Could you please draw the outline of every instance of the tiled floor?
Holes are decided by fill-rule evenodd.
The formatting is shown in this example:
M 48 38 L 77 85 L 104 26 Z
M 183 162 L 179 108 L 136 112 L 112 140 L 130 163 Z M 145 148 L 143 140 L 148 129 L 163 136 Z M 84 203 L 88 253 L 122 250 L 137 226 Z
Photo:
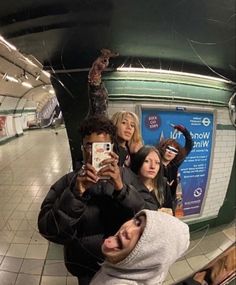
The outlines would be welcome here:
M 71 276 L 64 267 L 62 250 L 62 246 L 48 242 L 38 234 L 37 225 L 37 219 L 38 213 L 41 203 L 49 189 L 50 185 L 60 177 L 71 169 L 71 158 L 65 129 L 57 129 L 57 134 L 53 129 L 28 131 L 22 136 L 0 146 L 0 267 L 0 285 L 77 285 L 77 279 Z M 192 273 L 206 264 L 213 258 L 235 241 L 235 228 L 233 222 L 231 224 L 212 229 L 204 228 L 192 233 L 191 234 L 191 245 L 185 257 L 175 263 L 170 269 L 166 280 L 165 285 L 172 284 L 183 277 Z

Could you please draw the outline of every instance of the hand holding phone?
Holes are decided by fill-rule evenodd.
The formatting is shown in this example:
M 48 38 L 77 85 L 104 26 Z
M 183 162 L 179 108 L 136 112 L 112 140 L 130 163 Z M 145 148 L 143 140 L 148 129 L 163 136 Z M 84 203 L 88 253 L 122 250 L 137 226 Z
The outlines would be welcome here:
M 118 164 L 119 158 L 119 156 L 115 153 L 112 150 L 110 153 L 110 158 L 107 159 L 102 162 L 102 167 L 97 174 L 102 179 L 105 177 L 109 177 L 110 179 L 109 183 L 110 181 L 114 186 L 114 190 L 117 191 L 121 191 L 123 187 L 123 182 L 120 168 Z
M 100 142 L 96 143 L 92 143 L 92 164 L 96 171 L 100 179 L 110 179 L 111 183 L 113 183 L 114 187 L 114 189 L 118 191 L 122 189 L 123 188 L 123 184 L 118 164 L 119 158 L 112 150 L 112 146 L 110 142 Z
M 77 190 L 81 196 L 89 187 L 90 187 L 94 184 L 96 184 L 98 180 L 98 177 L 96 172 L 92 165 L 89 163 L 84 164 L 78 172 L 78 173 L 76 181 Z
M 94 142 L 92 145 L 92 164 L 96 171 L 98 172 L 103 166 L 101 163 L 103 161 L 106 159 L 107 159 L 111 158 L 110 153 L 112 151 L 112 147 L 110 142 Z M 109 179 L 109 177 L 100 177 L 104 179 Z

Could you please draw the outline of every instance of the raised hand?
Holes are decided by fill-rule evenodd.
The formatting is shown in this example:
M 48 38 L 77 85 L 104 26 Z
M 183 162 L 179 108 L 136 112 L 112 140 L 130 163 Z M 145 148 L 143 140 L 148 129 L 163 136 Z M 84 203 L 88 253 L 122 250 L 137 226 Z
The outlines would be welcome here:
M 185 128 L 184 126 L 179 124 L 180 125 L 175 125 L 172 127 L 178 131 L 182 132 L 186 129 Z
M 89 72 L 88 78 L 88 82 L 92 85 L 93 85 L 97 86 L 101 84 L 101 75 L 102 73 L 109 64 L 109 60 L 111 57 L 115 57 L 119 55 L 118 53 L 115 53 L 111 51 L 108 49 L 102 49 L 101 51 L 101 55 L 94 61 L 92 66 Z

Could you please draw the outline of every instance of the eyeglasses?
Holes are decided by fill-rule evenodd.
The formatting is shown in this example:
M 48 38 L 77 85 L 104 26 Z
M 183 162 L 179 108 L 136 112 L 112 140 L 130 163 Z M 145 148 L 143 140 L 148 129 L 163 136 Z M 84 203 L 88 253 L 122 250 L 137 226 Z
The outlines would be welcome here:
M 175 148 L 171 146 L 167 146 L 166 148 L 166 152 L 167 151 L 173 154 L 178 154 L 179 151 Z

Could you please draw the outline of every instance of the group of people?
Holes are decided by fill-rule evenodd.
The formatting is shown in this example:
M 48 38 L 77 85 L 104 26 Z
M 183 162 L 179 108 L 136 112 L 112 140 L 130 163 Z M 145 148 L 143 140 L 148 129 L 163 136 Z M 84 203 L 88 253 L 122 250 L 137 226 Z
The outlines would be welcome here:
M 121 111 L 114 114 L 110 120 L 103 111 L 99 114 L 91 114 L 82 121 L 79 131 L 82 139 L 81 146 L 83 157 L 80 168 L 62 177 L 52 186 L 42 204 L 38 219 L 39 232 L 50 241 L 64 245 L 64 256 L 65 264 L 69 272 L 78 278 L 79 285 L 98 284 L 161 284 L 164 280 L 170 266 L 187 250 L 189 242 L 189 230 L 186 224 L 174 217 L 177 174 L 178 168 L 192 148 L 192 140 L 188 131 L 182 126 L 178 125 L 173 127 L 182 132 L 186 139 L 185 147 L 181 147 L 173 138 L 163 142 L 157 147 L 143 145 L 139 127 L 138 117 L 132 112 Z M 110 157 L 102 162 L 102 168 L 97 172 L 92 164 L 92 145 L 96 142 L 107 142 L 113 144 L 113 149 L 110 153 Z M 89 79 L 96 86 L 97 79 L 102 84 L 99 80 L 99 76 L 95 73 L 95 80 Z
M 174 129 L 182 133 L 185 138 L 185 144 L 183 148 L 175 139 L 170 138 L 162 141 L 156 146 L 143 145 L 142 138 L 140 133 L 139 120 L 136 114 L 132 112 L 122 111 L 114 113 L 111 119 L 117 129 L 115 150 L 119 155 L 119 165 L 130 167 L 133 172 L 138 176 L 139 182 L 141 182 L 154 198 L 157 204 L 159 209 L 166 212 L 175 215 L 176 197 L 176 190 L 178 182 L 178 170 L 180 166 L 193 147 L 193 140 L 188 130 L 183 125 L 173 125 Z
M 64 245 L 65 264 L 70 273 L 78 277 L 80 285 L 89 284 L 94 274 L 98 271 L 106 253 L 101 247 L 104 239 L 118 232 L 120 226 L 140 211 L 144 209 L 155 211 L 154 217 L 169 221 L 168 215 L 159 216 L 161 211 L 172 214 L 174 213 L 173 203 L 167 179 L 163 174 L 164 165 L 159 151 L 154 146 L 142 146 L 141 141 L 133 140 L 134 134 L 139 138 L 137 121 L 134 121 L 135 115 L 129 112 L 120 112 L 112 117 L 119 118 L 115 121 L 111 120 L 104 116 L 95 115 L 87 118 L 81 123 L 80 134 L 82 138 L 83 163 L 80 169 L 65 175 L 52 186 L 42 205 L 38 220 L 38 225 L 40 233 L 49 240 Z M 103 160 L 103 166 L 97 174 L 92 164 L 91 150 L 93 142 L 112 142 L 115 151 L 110 153 L 110 159 Z M 171 252 L 174 246 L 179 249 L 177 235 L 173 233 L 173 228 L 166 222 L 164 229 L 170 231 L 168 235 L 162 237 L 169 249 L 170 245 L 167 241 L 166 236 L 176 237 L 176 242 L 171 242 Z M 151 239 L 162 242 L 154 232 L 159 231 L 159 235 L 166 235 L 160 224 L 152 221 L 156 226 L 152 234 Z M 125 243 L 124 239 L 119 240 L 115 239 L 116 243 L 113 249 L 117 254 L 119 246 L 123 248 Z M 172 263 L 172 259 L 167 263 L 163 257 L 163 267 L 167 268 Z M 187 249 L 187 233 L 181 241 Z M 140 147 L 137 152 L 131 152 L 133 144 Z M 173 218 L 176 225 L 181 229 L 178 223 L 183 223 Z M 181 256 L 172 254 L 174 260 Z M 145 212 L 147 224 L 149 212 Z M 110 254 L 113 248 L 106 247 Z M 111 179 L 101 179 L 105 176 Z M 128 239 L 128 233 L 123 236 Z M 181 254 L 185 251 L 180 249 Z M 154 249 L 150 243 L 152 250 Z

